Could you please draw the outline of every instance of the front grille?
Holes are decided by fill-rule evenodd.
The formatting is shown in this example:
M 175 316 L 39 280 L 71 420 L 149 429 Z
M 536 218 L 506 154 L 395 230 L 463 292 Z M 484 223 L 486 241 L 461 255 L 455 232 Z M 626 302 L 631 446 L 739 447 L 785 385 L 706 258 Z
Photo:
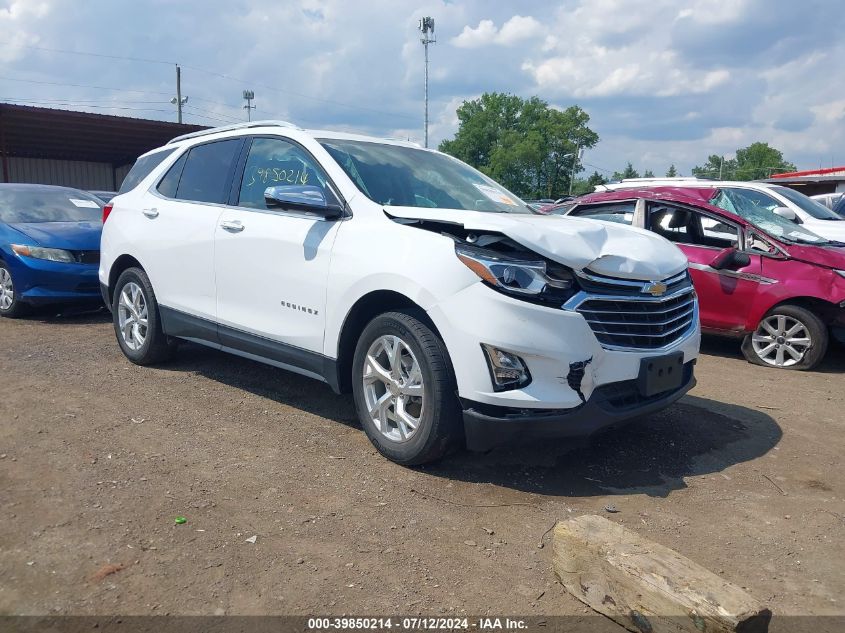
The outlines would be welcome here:
M 582 288 L 601 283 L 601 294 L 583 293 L 574 309 L 584 317 L 598 340 L 604 347 L 638 349 L 657 349 L 666 347 L 684 337 L 693 326 L 696 318 L 696 297 L 688 276 L 684 274 L 663 281 L 669 289 L 663 296 L 655 297 L 643 293 L 643 287 L 649 282 L 635 282 L 602 277 L 598 283 L 593 275 L 587 281 L 579 279 Z

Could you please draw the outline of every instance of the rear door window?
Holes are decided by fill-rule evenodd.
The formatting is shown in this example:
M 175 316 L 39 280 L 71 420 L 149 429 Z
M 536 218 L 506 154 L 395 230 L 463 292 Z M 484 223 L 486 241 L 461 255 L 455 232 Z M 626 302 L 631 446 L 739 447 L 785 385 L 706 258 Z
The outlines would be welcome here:
M 632 225 L 634 218 L 636 201 L 624 201 L 611 203 L 586 206 L 577 208 L 568 215 L 572 216 L 600 220 L 623 224 Z
M 690 209 L 662 203 L 652 203 L 649 207 L 649 229 L 671 241 L 683 244 L 701 246 L 720 249 L 738 246 L 740 231 L 739 227 L 720 218 L 701 213 Z
M 191 148 L 187 155 L 176 190 L 175 199 L 220 204 L 227 202 L 235 164 L 243 141 L 239 138 L 225 140 L 207 143 Z
M 117 194 L 122 194 L 132 190 L 154 170 L 159 165 L 177 149 L 175 148 L 170 148 L 143 156 L 137 160 L 124 179 Z

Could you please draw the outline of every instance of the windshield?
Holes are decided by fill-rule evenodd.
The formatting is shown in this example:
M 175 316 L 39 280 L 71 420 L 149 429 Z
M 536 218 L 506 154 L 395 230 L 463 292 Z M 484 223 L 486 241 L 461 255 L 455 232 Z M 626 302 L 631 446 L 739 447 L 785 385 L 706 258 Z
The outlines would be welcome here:
M 781 186 L 775 186 L 770 188 L 779 194 L 784 197 L 814 218 L 824 220 L 842 220 L 842 218 L 824 205 L 793 189 Z
M 7 223 L 76 222 L 85 221 L 101 221 L 103 204 L 100 199 L 86 192 L 62 187 L 0 185 L 0 221 Z
M 741 195 L 736 195 L 732 190 L 721 190 L 710 200 L 710 204 L 724 209 L 741 217 L 770 235 L 786 242 L 818 244 L 827 244 L 827 240 L 785 218 L 777 215 L 766 207 L 756 204 L 748 197 Z
M 446 155 L 417 148 L 372 142 L 329 139 L 319 141 L 364 195 L 377 203 L 390 206 L 424 207 L 492 212 L 529 214 L 533 212 L 524 202 L 492 180 L 464 163 Z

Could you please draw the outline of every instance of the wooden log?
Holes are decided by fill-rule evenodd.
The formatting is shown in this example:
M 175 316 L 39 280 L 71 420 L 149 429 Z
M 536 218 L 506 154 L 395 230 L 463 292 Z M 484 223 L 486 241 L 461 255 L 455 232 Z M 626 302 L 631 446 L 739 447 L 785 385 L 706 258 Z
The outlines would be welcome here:
M 599 516 L 586 515 L 556 523 L 553 538 L 553 566 L 556 575 L 567 590 L 584 603 L 630 630 L 639 633 L 685 632 L 692 633 L 766 633 L 772 613 L 743 590 L 669 548 L 650 541 L 616 523 Z

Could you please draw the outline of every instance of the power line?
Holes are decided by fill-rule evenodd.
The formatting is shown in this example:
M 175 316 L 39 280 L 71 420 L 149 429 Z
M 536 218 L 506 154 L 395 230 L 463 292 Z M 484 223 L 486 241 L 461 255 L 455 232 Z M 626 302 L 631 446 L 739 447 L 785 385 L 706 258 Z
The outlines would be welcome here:
M 33 80 L 18 78 L 4 77 L 0 76 L 0 80 L 15 82 L 20 82 L 33 84 L 66 87 L 72 87 L 130 93 L 170 96 L 171 92 L 165 92 L 112 87 L 82 84 Z M 200 101 L 211 104 L 232 109 L 239 109 L 239 106 L 199 97 L 191 97 L 196 101 Z
M 182 68 L 189 69 L 239 83 L 252 85 L 281 94 L 287 94 L 328 104 L 360 110 L 390 116 L 412 120 L 417 120 L 414 116 L 380 110 L 365 106 L 361 106 L 317 97 L 294 91 L 280 89 L 273 86 L 250 81 L 222 73 L 217 72 L 190 65 L 182 65 Z
M 198 108 L 192 105 L 187 104 L 183 107 L 188 111 L 188 114 L 193 114 L 216 121 L 229 123 L 234 122 L 240 122 L 240 119 L 220 113 Z
M 104 104 L 104 101 L 100 99 L 47 99 L 33 98 L 11 97 L 0 97 L 0 100 L 6 100 L 7 102 L 38 103 L 48 104 L 53 103 L 60 104 L 72 101 L 78 105 L 84 105 L 87 103 L 100 104 Z M 169 101 L 128 100 L 123 100 L 119 102 L 111 102 L 116 105 L 135 104 L 169 104 Z
M 82 51 L 51 48 L 31 45 L 21 45 L 22 48 L 65 54 L 71 54 L 111 59 L 136 62 L 171 65 L 176 65 L 178 62 L 171 61 L 142 58 L 97 53 Z
M 583 165 L 591 167 L 599 171 L 600 171 L 611 174 L 614 173 L 613 171 L 602 167 L 585 162 L 581 161 Z
M 44 85 L 48 85 L 64 87 L 73 87 L 94 89 L 124 92 L 128 92 L 148 94 L 170 95 L 170 92 L 162 92 L 110 87 L 99 86 L 83 84 L 68 83 L 33 80 L 5 77 L 0 77 L 0 80 Z
M 181 64 L 182 68 L 188 69 L 244 84 L 251 84 L 277 93 L 293 95 L 298 97 L 328 104 L 399 118 L 417 120 L 414 116 L 380 110 L 373 108 L 321 98 L 293 91 L 280 89 L 273 86 L 260 84 L 222 73 L 194 66 Z M 28 45 L 23 45 L 22 48 L 65 54 L 70 54 L 145 63 L 172 65 L 177 65 L 179 62 L 154 59 L 105 54 Z
M 114 105 L 100 105 L 96 104 L 62 101 L 58 101 L 48 102 L 36 100 L 26 100 L 4 97 L 0 97 L 0 100 L 4 100 L 10 103 L 18 102 L 38 106 L 59 106 L 78 107 L 102 109 L 137 111 L 158 112 L 165 112 L 169 113 L 173 110 L 167 109 L 143 108 Z

